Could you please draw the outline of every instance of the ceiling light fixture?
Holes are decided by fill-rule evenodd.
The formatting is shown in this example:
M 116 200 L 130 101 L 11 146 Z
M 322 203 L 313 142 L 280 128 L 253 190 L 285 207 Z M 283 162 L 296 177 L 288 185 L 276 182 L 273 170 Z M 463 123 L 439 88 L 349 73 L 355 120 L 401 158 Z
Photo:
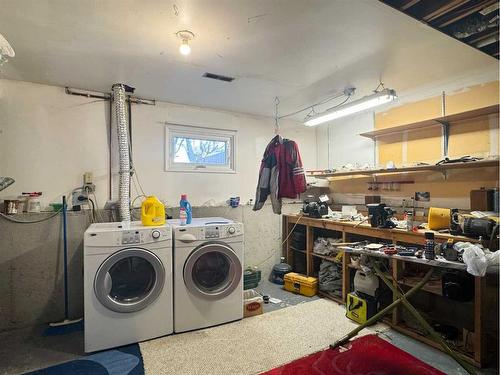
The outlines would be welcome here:
M 4 38 L 2 34 L 0 34 L 0 66 L 4 63 L 8 61 L 8 59 L 14 57 L 15 55 L 14 49 L 11 46 L 8 41 Z
M 179 46 L 179 50 L 182 55 L 186 56 L 190 54 L 191 52 L 191 48 L 189 44 L 190 41 L 194 39 L 195 35 L 191 31 L 187 30 L 181 30 L 176 33 L 177 37 L 182 40 L 181 41 L 181 45 Z
M 383 90 L 377 91 L 373 94 L 369 95 L 345 105 L 339 106 L 313 116 L 306 118 L 304 125 L 309 126 L 314 126 L 343 117 L 390 102 L 396 99 L 397 97 L 395 90 L 383 88 Z

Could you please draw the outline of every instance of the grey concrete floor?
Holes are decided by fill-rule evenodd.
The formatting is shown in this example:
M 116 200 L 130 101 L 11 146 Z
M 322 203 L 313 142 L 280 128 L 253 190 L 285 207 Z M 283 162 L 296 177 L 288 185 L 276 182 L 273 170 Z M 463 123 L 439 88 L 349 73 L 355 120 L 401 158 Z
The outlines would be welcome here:
M 0 374 L 4 375 L 19 374 L 30 371 L 79 358 L 85 355 L 83 351 L 83 332 L 76 332 L 66 335 L 43 337 L 42 333 L 45 327 L 21 329 L 0 333 Z M 465 371 L 449 357 L 442 352 L 392 330 L 388 327 L 379 333 L 380 337 L 425 362 L 450 375 L 467 375 Z M 306 297 L 285 291 L 282 287 L 263 280 L 256 289 L 259 293 L 280 299 L 282 302 L 278 304 L 264 304 L 265 313 L 318 299 L 318 297 Z M 484 375 L 498 374 L 498 369 L 484 369 L 477 372 Z
M 278 310 L 287 307 L 315 300 L 320 297 L 315 296 L 311 297 L 307 297 L 299 294 L 296 294 L 286 291 L 282 285 L 274 284 L 266 280 L 262 280 L 258 286 L 255 290 L 262 295 L 267 295 L 281 300 L 283 302 L 275 304 L 273 303 L 264 304 L 264 312 L 268 312 Z

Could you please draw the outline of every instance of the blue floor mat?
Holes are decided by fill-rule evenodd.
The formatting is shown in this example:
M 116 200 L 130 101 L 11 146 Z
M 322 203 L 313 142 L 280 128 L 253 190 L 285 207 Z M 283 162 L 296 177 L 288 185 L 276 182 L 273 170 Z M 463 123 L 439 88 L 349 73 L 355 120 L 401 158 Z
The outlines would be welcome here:
M 115 349 L 104 351 L 75 360 L 32 372 L 26 373 L 31 375 L 35 374 L 40 375 L 61 375 L 65 374 L 80 375 L 144 375 L 144 366 L 140 349 L 138 343 Z

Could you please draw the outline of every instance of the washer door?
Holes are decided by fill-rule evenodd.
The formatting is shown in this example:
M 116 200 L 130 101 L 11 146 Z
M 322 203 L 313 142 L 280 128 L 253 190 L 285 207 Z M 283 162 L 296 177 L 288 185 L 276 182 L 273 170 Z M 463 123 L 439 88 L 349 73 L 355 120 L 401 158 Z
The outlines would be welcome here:
M 198 297 L 209 300 L 218 300 L 224 298 L 235 290 L 241 281 L 242 271 L 242 266 L 240 261 L 231 247 L 225 243 L 215 242 L 207 242 L 195 248 L 186 261 L 184 268 L 184 281 L 188 291 Z
M 108 257 L 101 265 L 96 274 L 94 282 L 94 291 L 99 302 L 110 310 L 117 312 L 124 313 L 135 312 L 143 309 L 155 301 L 162 291 L 165 279 L 165 271 L 162 263 L 156 255 L 149 251 L 139 248 L 128 248 L 119 251 Z

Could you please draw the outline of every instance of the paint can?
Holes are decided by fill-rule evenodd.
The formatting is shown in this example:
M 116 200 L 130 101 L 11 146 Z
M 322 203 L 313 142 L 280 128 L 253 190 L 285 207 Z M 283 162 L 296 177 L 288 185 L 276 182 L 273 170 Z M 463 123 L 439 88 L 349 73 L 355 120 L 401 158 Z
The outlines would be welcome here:
M 13 215 L 19 213 L 20 200 L 4 200 L 4 213 L 8 215 Z

